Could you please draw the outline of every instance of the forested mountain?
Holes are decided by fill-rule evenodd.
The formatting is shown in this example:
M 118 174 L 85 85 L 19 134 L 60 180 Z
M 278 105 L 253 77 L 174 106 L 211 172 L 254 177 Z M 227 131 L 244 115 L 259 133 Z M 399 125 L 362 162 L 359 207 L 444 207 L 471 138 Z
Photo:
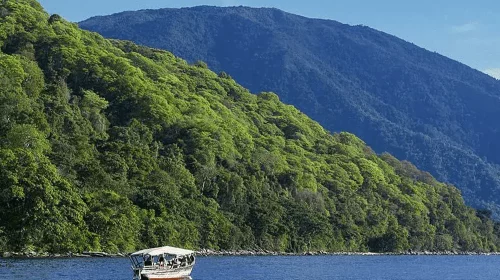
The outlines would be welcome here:
M 430 52 L 395 37 L 364 26 L 350 26 L 329 20 L 311 19 L 291 14 L 275 9 L 259 9 L 242 7 L 222 8 L 202 6 L 193 8 L 150 10 L 121 13 L 109 16 L 94 17 L 79 24 L 83 28 L 98 32 L 107 37 L 131 40 L 137 43 L 168 50 L 191 62 L 203 59 L 214 71 L 224 71 L 253 92 L 275 91 L 285 103 L 293 105 L 331 131 L 346 131 L 356 134 L 378 153 L 389 152 L 398 158 L 411 161 L 419 168 L 433 174 L 438 180 L 451 183 L 461 189 L 467 202 L 475 207 L 488 208 L 500 214 L 500 190 L 500 82 L 480 72 L 435 53 Z
M 486 211 L 477 212 L 465 205 L 460 193 L 455 187 L 437 182 L 428 174 L 387 154 L 379 156 L 354 135 L 347 133 L 331 134 L 292 106 L 281 103 L 276 94 L 265 92 L 254 96 L 224 73 L 214 74 L 202 62 L 191 65 L 168 52 L 138 46 L 129 42 L 108 40 L 95 33 L 84 31 L 56 15 L 49 16 L 35 0 L 7 0 L 0 3 L 0 250 L 34 250 L 60 252 L 89 250 L 130 251 L 142 247 L 165 245 L 219 249 L 258 248 L 294 252 L 308 250 L 356 251 L 454 250 L 495 251 L 500 248 L 500 225 L 492 221 Z

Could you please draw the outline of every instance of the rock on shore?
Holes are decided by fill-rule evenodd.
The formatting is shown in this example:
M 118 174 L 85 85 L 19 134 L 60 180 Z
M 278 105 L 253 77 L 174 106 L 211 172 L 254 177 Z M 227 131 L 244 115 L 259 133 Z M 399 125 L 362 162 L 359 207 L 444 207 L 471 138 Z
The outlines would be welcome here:
M 28 252 L 4 252 L 0 254 L 1 258 L 77 258 L 100 257 L 124 257 L 128 255 L 122 253 L 112 254 L 104 252 L 91 252 L 75 253 L 69 252 L 64 254 L 60 254 L 56 253 L 54 254 L 46 252 L 39 253 L 32 251 Z
M 342 256 L 367 256 L 390 255 L 473 255 L 500 255 L 500 252 L 493 252 L 489 253 L 479 252 L 466 252 L 446 251 L 442 252 L 420 251 L 416 252 L 412 251 L 387 253 L 361 252 L 336 252 L 314 251 L 298 253 L 280 252 L 256 249 L 254 250 L 233 250 L 229 251 L 223 250 L 202 249 L 196 252 L 196 256 L 317 256 L 321 255 Z M 74 253 L 70 252 L 63 254 L 52 254 L 45 252 L 39 253 L 32 251 L 28 252 L 4 252 L 0 253 L 0 257 L 5 258 L 66 258 L 113 257 L 127 257 L 129 254 L 121 253 L 114 254 L 103 252 L 90 252 Z
M 363 252 L 337 252 L 315 251 L 311 251 L 299 253 L 280 252 L 264 250 L 242 250 L 230 251 L 220 250 L 202 249 L 198 251 L 197 250 L 196 255 L 201 256 L 307 256 L 330 255 L 343 255 L 348 256 L 352 255 L 361 256 L 393 255 L 500 255 L 500 252 L 493 252 L 489 253 L 479 252 L 464 252 L 448 251 L 440 252 L 422 251 L 416 252 L 412 251 L 400 252 L 385 253 Z

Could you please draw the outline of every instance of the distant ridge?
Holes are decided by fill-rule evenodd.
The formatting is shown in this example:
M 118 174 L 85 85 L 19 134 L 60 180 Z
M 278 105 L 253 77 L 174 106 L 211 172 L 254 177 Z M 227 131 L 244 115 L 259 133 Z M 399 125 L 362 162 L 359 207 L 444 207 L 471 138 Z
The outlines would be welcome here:
M 294 105 L 331 131 L 349 131 L 359 136 L 378 152 L 388 151 L 401 159 L 408 159 L 422 169 L 430 172 L 439 179 L 457 185 L 462 191 L 468 204 L 481 208 L 488 208 L 499 214 L 500 193 L 500 82 L 463 64 L 419 47 L 391 35 L 363 26 L 351 26 L 330 20 L 311 19 L 284 12 L 277 9 L 238 7 L 204 7 L 152 10 L 121 13 L 109 16 L 91 18 L 79 24 L 82 28 L 98 32 L 107 37 L 131 40 L 139 44 L 166 49 L 192 62 L 203 59 L 214 71 L 225 71 L 254 92 L 267 91 L 277 92 L 283 101 Z

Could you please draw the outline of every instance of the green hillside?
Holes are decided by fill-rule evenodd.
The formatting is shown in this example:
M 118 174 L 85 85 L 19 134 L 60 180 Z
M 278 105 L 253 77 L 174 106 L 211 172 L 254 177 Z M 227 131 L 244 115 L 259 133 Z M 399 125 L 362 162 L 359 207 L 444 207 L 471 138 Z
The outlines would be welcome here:
M 388 152 L 398 158 L 410 161 L 420 169 L 429 172 L 438 180 L 452 184 L 461 190 L 467 205 L 491 210 L 495 219 L 500 220 L 500 131 L 498 121 L 500 117 L 500 81 L 456 61 L 419 47 L 394 36 L 365 26 L 352 26 L 329 20 L 307 18 L 271 8 L 229 7 L 201 6 L 177 9 L 143 10 L 93 17 L 78 24 L 84 29 L 98 32 L 105 37 L 132 41 L 138 44 L 167 50 L 189 62 L 204 61 L 216 72 L 225 71 L 252 92 L 275 91 L 282 101 L 295 106 L 329 131 L 336 132 L 345 131 L 357 135 L 378 153 Z
M 352 251 L 453 250 L 495 251 L 500 247 L 500 226 L 491 220 L 488 212 L 477 212 L 465 205 L 459 191 L 454 187 L 439 183 L 407 162 L 401 162 L 387 154 L 378 156 L 359 139 L 350 133 L 331 134 L 293 107 L 281 103 L 274 93 L 251 94 L 224 73 L 216 74 L 208 70 L 203 62 L 191 65 L 167 52 L 137 46 L 129 42 L 105 40 L 98 34 L 84 31 L 55 15 L 49 17 L 35 0 L 6 0 L 0 7 L 0 250 L 34 250 L 56 252 L 92 250 L 131 251 L 137 248 L 162 245 L 223 249 L 256 248 L 295 252 L 309 250 Z

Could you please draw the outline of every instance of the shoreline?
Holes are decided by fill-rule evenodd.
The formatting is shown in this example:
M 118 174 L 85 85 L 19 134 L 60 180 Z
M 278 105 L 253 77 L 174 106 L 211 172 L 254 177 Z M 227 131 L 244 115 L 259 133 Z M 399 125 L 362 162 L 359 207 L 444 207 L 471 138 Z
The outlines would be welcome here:
M 379 253 L 377 252 L 337 252 L 315 251 L 298 253 L 278 252 L 263 250 L 239 250 L 233 251 L 217 250 L 203 249 L 196 252 L 196 256 L 418 256 L 459 256 L 500 255 L 500 252 L 480 252 L 458 251 L 442 251 L 438 252 L 426 251 L 388 252 Z
M 217 256 L 221 257 L 226 256 L 306 256 L 496 256 L 500 255 L 500 252 L 480 252 L 458 251 L 444 251 L 440 252 L 426 251 L 420 251 L 416 252 L 412 251 L 402 252 L 386 252 L 382 253 L 372 252 L 336 252 L 316 251 L 297 253 L 279 252 L 264 250 L 230 250 L 232 251 L 220 250 L 203 249 L 196 251 L 195 255 L 204 257 L 213 256 Z M 88 252 L 76 253 L 69 252 L 61 254 L 39 253 L 32 251 L 30 252 L 6 252 L 0 253 L 0 259 L 18 258 L 22 259 L 27 258 L 36 258 L 40 259 L 47 258 L 125 258 L 130 254 L 124 253 Z

